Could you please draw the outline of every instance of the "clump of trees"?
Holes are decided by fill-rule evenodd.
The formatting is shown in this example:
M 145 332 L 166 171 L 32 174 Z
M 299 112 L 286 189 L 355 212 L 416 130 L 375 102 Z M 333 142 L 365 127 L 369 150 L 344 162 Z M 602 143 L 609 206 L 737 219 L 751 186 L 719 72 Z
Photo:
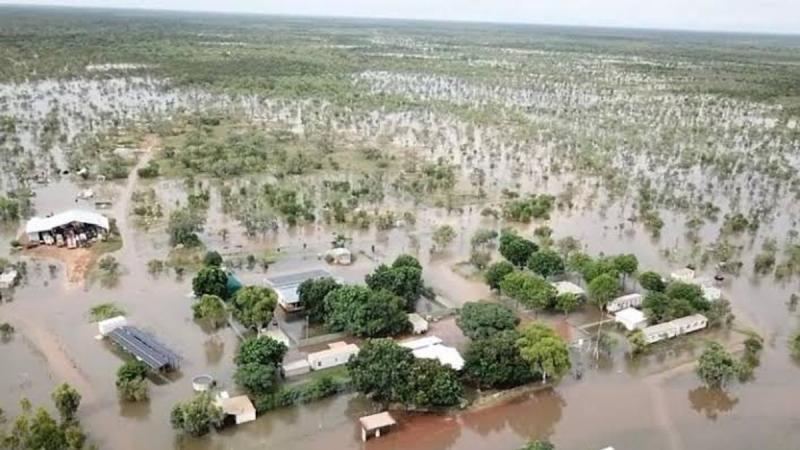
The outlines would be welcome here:
M 225 324 L 228 314 L 223 299 L 215 295 L 204 294 L 197 302 L 192 305 L 193 315 L 195 319 L 204 320 L 215 329 Z
M 564 339 L 557 335 L 553 329 L 541 323 L 532 323 L 521 330 L 520 337 L 517 342 L 522 358 L 527 361 L 532 371 L 542 377 L 543 382 L 547 382 L 548 376 L 557 380 L 566 375 L 571 367 L 568 347 Z
M 660 323 L 697 313 L 706 313 L 711 310 L 711 303 L 705 298 L 701 287 L 693 284 L 675 281 L 668 284 L 663 292 L 653 291 L 648 292 L 643 301 L 642 306 L 644 312 L 651 323 Z
M 149 386 L 147 382 L 148 367 L 140 361 L 133 360 L 125 362 L 118 370 L 117 373 L 116 386 L 119 394 L 124 400 L 137 402 L 149 399 Z
M 475 340 L 471 343 L 464 357 L 465 361 L 464 370 L 465 378 L 479 388 L 512 388 L 536 379 L 536 373 L 532 369 L 528 361 L 522 358 L 518 342 L 521 337 L 520 333 L 512 329 L 507 329 Z
M 415 359 L 410 349 L 401 346 L 389 339 L 371 339 L 366 341 L 357 355 L 347 365 L 354 389 L 380 402 L 387 404 L 401 404 L 411 408 L 424 409 L 453 406 L 461 402 L 463 394 L 463 387 L 454 369 L 440 364 L 437 360 Z
M 521 268 L 527 264 L 532 254 L 539 249 L 538 245 L 531 241 L 521 237 L 511 230 L 503 230 L 500 237 L 500 241 L 499 252 L 504 258 L 515 266 Z
M 490 264 L 485 274 L 485 280 L 491 289 L 499 290 L 501 286 L 500 285 L 504 278 L 515 270 L 514 265 L 507 261 L 502 261 Z
M 65 383 L 58 386 L 51 394 L 51 398 L 60 418 L 60 422 L 54 419 L 48 411 L 42 407 L 34 409 L 32 404 L 26 399 L 20 400 L 21 412 L 11 423 L 10 429 L 4 429 L 5 419 L 0 420 L 0 447 L 12 450 L 34 449 L 49 450 L 80 450 L 86 447 L 87 437 L 76 415 L 81 402 L 81 395 L 69 385 Z
M 526 306 L 535 310 L 542 310 L 550 308 L 554 305 L 557 294 L 555 287 L 541 276 L 531 272 L 518 270 L 506 275 L 500 283 L 501 292 L 516 301 Z
M 277 389 L 280 373 L 280 366 L 288 349 L 284 344 L 266 336 L 260 336 L 245 340 L 240 346 L 234 359 L 237 368 L 233 378 L 237 383 L 255 396 L 262 396 L 272 393 Z
M 424 286 L 422 280 L 422 267 L 418 260 L 412 256 L 408 255 L 399 255 L 390 266 L 382 264 L 376 268 L 374 272 L 366 276 L 365 280 L 368 287 L 374 291 L 386 290 L 402 298 L 406 301 L 406 310 L 413 311 L 416 302 L 424 290 Z
M 503 206 L 503 216 L 507 219 L 511 221 L 527 223 L 534 219 L 548 219 L 553 208 L 555 199 L 552 195 L 532 195 L 523 199 L 512 199 L 506 202 Z
M 473 340 L 481 339 L 489 337 L 501 331 L 514 329 L 519 322 L 519 319 L 512 310 L 505 306 L 500 304 L 487 302 L 466 302 L 462 308 L 457 319 L 457 324 L 465 335 Z
M 299 301 L 308 317 L 311 323 L 321 323 L 325 321 L 326 309 L 325 298 L 331 292 L 342 286 L 336 280 L 330 277 L 325 277 L 306 280 L 298 286 L 297 292 Z
M 195 297 L 201 297 L 204 295 L 211 295 L 226 299 L 228 298 L 228 275 L 225 270 L 217 266 L 212 266 L 206 265 L 199 270 L 192 281 L 192 287 Z
M 369 337 L 392 336 L 410 330 L 410 323 L 405 311 L 406 301 L 392 292 L 385 289 L 375 290 L 362 286 L 342 286 L 332 291 L 325 297 L 326 311 L 326 326 L 333 331 L 345 331 L 356 336 Z
M 230 303 L 233 315 L 245 327 L 258 329 L 265 326 L 272 321 L 275 309 L 277 305 L 277 295 L 272 289 L 261 286 L 245 286 L 237 291 L 233 296 Z
M 738 364 L 734 357 L 721 345 L 715 342 L 710 342 L 699 358 L 696 370 L 698 376 L 708 388 L 723 388 L 737 375 L 739 368 Z
M 171 425 L 175 429 L 192 436 L 199 437 L 204 435 L 211 431 L 212 428 L 217 428 L 221 426 L 223 421 L 224 415 L 221 407 L 217 406 L 210 392 L 206 391 L 198 394 L 190 400 L 175 405 L 171 411 L 170 418 Z
M 197 233 L 202 231 L 205 223 L 205 218 L 202 213 L 188 206 L 174 210 L 170 215 L 167 226 L 167 230 L 170 240 L 171 246 L 197 247 L 202 244 Z

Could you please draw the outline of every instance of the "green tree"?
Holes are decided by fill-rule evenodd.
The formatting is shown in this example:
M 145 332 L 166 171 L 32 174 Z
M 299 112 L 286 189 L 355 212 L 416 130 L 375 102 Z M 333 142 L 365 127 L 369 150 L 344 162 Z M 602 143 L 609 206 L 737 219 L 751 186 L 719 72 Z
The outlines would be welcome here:
M 200 297 L 207 294 L 217 296 L 226 300 L 228 295 L 227 287 L 228 275 L 222 268 L 210 266 L 205 266 L 198 271 L 192 281 L 192 286 L 195 297 Z
M 392 336 L 407 331 L 410 326 L 405 310 L 405 301 L 393 293 L 386 290 L 375 291 L 362 286 L 344 286 L 329 293 L 325 298 L 326 310 L 326 325 L 333 331 L 346 331 L 357 336 L 370 337 Z
M 74 420 L 81 400 L 81 395 L 73 387 L 66 383 L 62 383 L 52 392 L 51 397 L 63 422 L 70 422 Z
M 528 362 L 522 358 L 517 342 L 520 336 L 516 330 L 506 330 L 494 334 L 488 337 L 476 340 L 471 343 L 465 355 L 464 371 L 466 378 L 481 388 L 511 388 L 531 381 L 534 377 Z
M 619 282 L 617 278 L 609 274 L 602 274 L 591 281 L 588 286 L 588 290 L 590 297 L 600 309 L 604 309 L 607 304 L 619 294 L 620 290 Z
M 634 356 L 638 355 L 642 353 L 646 350 L 647 344 L 644 334 L 642 330 L 636 330 L 628 336 L 628 340 L 631 348 L 631 352 Z
M 422 266 L 416 258 L 411 255 L 405 254 L 401 254 L 396 258 L 392 264 L 392 268 L 406 267 L 410 267 L 422 270 Z
M 519 320 L 511 309 L 503 305 L 483 301 L 481 302 L 468 302 L 464 304 L 457 319 L 457 324 L 466 336 L 473 340 L 486 338 L 504 330 L 514 329 L 519 322 Z
M 729 301 L 723 298 L 720 298 L 710 303 L 710 308 L 704 313 L 708 319 L 708 323 L 709 327 L 730 326 L 736 318 L 732 311 Z
M 672 299 L 685 299 L 691 306 L 692 310 L 689 314 L 699 311 L 707 311 L 710 306 L 710 302 L 706 299 L 700 286 L 693 284 L 681 282 L 672 282 L 666 287 L 665 294 Z
M 411 366 L 409 391 L 412 395 L 405 401 L 418 407 L 443 407 L 457 405 L 463 396 L 463 387 L 455 370 L 449 367 L 443 366 L 438 360 L 424 359 L 417 359 Z
M 260 396 L 274 392 L 278 385 L 279 375 L 278 369 L 275 365 L 254 363 L 246 363 L 237 366 L 234 376 L 234 380 L 237 384 L 256 396 Z
M 123 399 L 129 401 L 140 401 L 147 400 L 149 396 L 149 386 L 147 382 L 147 376 L 148 370 L 146 365 L 142 362 L 133 360 L 125 362 L 117 371 L 116 385 L 118 392 Z
M 223 300 L 219 297 L 215 295 L 210 295 L 206 294 L 201 297 L 200 300 L 192 305 L 193 315 L 195 319 L 206 320 L 215 328 L 219 327 L 225 323 L 227 318 L 227 312 Z
M 501 233 L 499 251 L 502 256 L 517 267 L 523 267 L 528 261 L 533 253 L 538 250 L 538 246 L 533 242 L 519 236 L 512 232 L 506 231 Z
M 553 305 L 557 292 L 555 288 L 542 277 L 531 272 L 525 271 L 516 271 L 507 275 L 500 284 L 501 290 L 504 294 L 530 308 L 537 310 L 547 309 Z
M 488 268 L 485 275 L 485 279 L 490 288 L 497 290 L 500 289 L 500 284 L 507 274 L 514 272 L 514 266 L 510 263 L 506 261 L 502 261 L 491 264 Z
M 223 262 L 223 258 L 218 252 L 214 251 L 209 251 L 205 253 L 203 260 L 203 265 L 206 266 L 220 267 Z
M 709 388 L 724 388 L 732 378 L 737 374 L 738 368 L 737 362 L 732 355 L 725 350 L 719 343 L 711 342 L 700 356 L 696 370 L 697 375 L 705 384 Z
M 186 402 L 176 404 L 171 411 L 170 420 L 172 427 L 175 429 L 196 437 L 202 436 L 208 433 L 212 427 L 217 427 L 221 426 L 223 418 L 223 412 L 221 408 L 215 404 L 210 392 L 203 392 Z
M 415 361 L 414 357 L 410 349 L 400 346 L 391 339 L 369 339 L 362 346 L 358 354 L 348 362 L 347 366 L 354 388 L 361 393 L 370 397 L 379 402 L 389 403 L 406 402 L 409 397 L 409 389 L 411 368 Z
M 538 440 L 531 442 L 518 450 L 555 450 L 555 446 L 547 440 Z
M 532 271 L 546 278 L 555 275 L 563 273 L 565 268 L 564 262 L 561 256 L 555 251 L 551 249 L 540 249 L 531 255 L 528 261 L 528 268 Z
M 521 330 L 520 337 L 517 342 L 522 358 L 527 361 L 534 373 L 541 374 L 544 383 L 549 376 L 559 380 L 570 370 L 571 363 L 566 342 L 549 327 L 539 323 L 532 323 Z
M 170 237 L 170 244 L 173 246 L 182 245 L 186 247 L 198 247 L 201 243 L 196 232 L 202 231 L 205 220 L 200 213 L 188 207 L 183 207 L 172 212 L 168 222 L 167 231 Z
M 245 286 L 237 291 L 232 300 L 233 315 L 240 323 L 249 328 L 258 328 L 266 326 L 272 320 L 277 303 L 277 295 L 272 289 L 261 286 Z
M 322 323 L 325 319 L 325 297 L 332 291 L 340 287 L 340 284 L 334 279 L 330 277 L 311 279 L 305 281 L 299 285 L 297 290 L 300 303 L 302 304 L 310 322 L 315 323 Z
M 792 335 L 789 340 L 789 347 L 791 355 L 796 359 L 800 359 L 800 330 Z
M 452 226 L 448 225 L 442 225 L 435 230 L 433 234 L 432 239 L 435 244 L 437 249 L 442 250 L 446 249 L 450 245 L 457 235 L 455 230 Z
M 386 290 L 406 300 L 406 310 L 412 310 L 423 289 L 422 276 L 422 270 L 410 264 L 394 265 L 390 267 L 382 264 L 376 268 L 374 272 L 366 276 L 365 280 L 368 287 L 375 291 Z M 403 261 L 409 261 L 405 257 Z
M 250 337 L 242 342 L 234 358 L 234 362 L 238 365 L 241 365 L 253 363 L 263 365 L 272 365 L 277 366 L 281 364 L 288 350 L 285 344 L 267 336 Z
M 555 301 L 555 308 L 561 311 L 566 315 L 575 310 L 580 305 L 581 301 L 580 297 L 574 293 L 566 292 L 557 295 Z
M 640 274 L 638 279 L 640 284 L 645 289 L 652 292 L 663 292 L 666 288 L 666 284 L 663 279 L 658 273 L 651 271 L 647 271 Z
M 633 275 L 638 269 L 638 260 L 635 255 L 631 254 L 622 254 L 616 256 L 612 258 L 612 263 L 615 269 L 625 277 Z

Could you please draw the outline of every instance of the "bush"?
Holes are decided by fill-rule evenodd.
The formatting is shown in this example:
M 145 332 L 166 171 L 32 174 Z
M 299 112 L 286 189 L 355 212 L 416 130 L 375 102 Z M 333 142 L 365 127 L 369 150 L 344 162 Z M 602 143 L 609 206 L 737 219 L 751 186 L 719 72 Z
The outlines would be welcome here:
M 116 386 L 119 394 L 124 400 L 131 401 L 142 401 L 148 399 L 149 395 L 149 386 L 146 379 L 148 370 L 146 365 L 139 361 L 128 361 L 121 366 L 117 372 Z

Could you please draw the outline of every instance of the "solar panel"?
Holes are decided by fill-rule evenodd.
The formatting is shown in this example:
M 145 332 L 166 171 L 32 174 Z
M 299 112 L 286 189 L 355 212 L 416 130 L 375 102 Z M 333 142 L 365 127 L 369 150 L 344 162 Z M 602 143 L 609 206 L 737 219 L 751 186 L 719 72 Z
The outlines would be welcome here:
M 157 340 L 150 334 L 131 326 L 122 326 L 111 331 L 108 336 L 114 342 L 119 345 L 126 351 L 137 357 L 153 370 L 160 370 L 166 368 L 174 368 L 178 367 L 180 357 Z

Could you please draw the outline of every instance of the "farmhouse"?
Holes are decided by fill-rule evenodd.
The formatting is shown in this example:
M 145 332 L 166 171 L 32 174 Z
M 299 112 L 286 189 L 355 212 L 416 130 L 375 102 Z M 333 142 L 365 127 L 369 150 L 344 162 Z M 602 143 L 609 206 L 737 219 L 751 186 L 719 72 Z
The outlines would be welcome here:
M 307 357 L 308 364 L 311 370 L 320 370 L 346 364 L 354 355 L 358 354 L 359 348 L 354 344 L 349 344 L 342 341 L 329 344 L 329 349 L 309 354 Z
M 298 311 L 304 308 L 300 303 L 297 289 L 305 280 L 332 277 L 331 273 L 325 270 L 319 269 L 307 271 L 291 273 L 277 276 L 266 279 L 267 284 L 276 291 L 278 298 L 278 303 L 285 311 L 290 312 Z
M 46 217 L 33 217 L 27 222 L 25 232 L 31 245 L 41 244 L 63 246 L 70 248 L 87 245 L 91 241 L 105 235 L 110 229 L 109 219 L 102 215 L 92 211 L 75 209 Z
M 607 311 L 613 313 L 623 310 L 627 308 L 632 308 L 641 306 L 643 300 L 643 296 L 638 293 L 632 293 L 617 298 L 608 303 L 606 307 Z
M 645 341 L 649 344 L 672 338 L 681 335 L 686 334 L 706 328 L 709 320 L 702 314 L 696 314 L 673 320 L 672 321 L 647 327 L 642 330 L 644 335 Z

